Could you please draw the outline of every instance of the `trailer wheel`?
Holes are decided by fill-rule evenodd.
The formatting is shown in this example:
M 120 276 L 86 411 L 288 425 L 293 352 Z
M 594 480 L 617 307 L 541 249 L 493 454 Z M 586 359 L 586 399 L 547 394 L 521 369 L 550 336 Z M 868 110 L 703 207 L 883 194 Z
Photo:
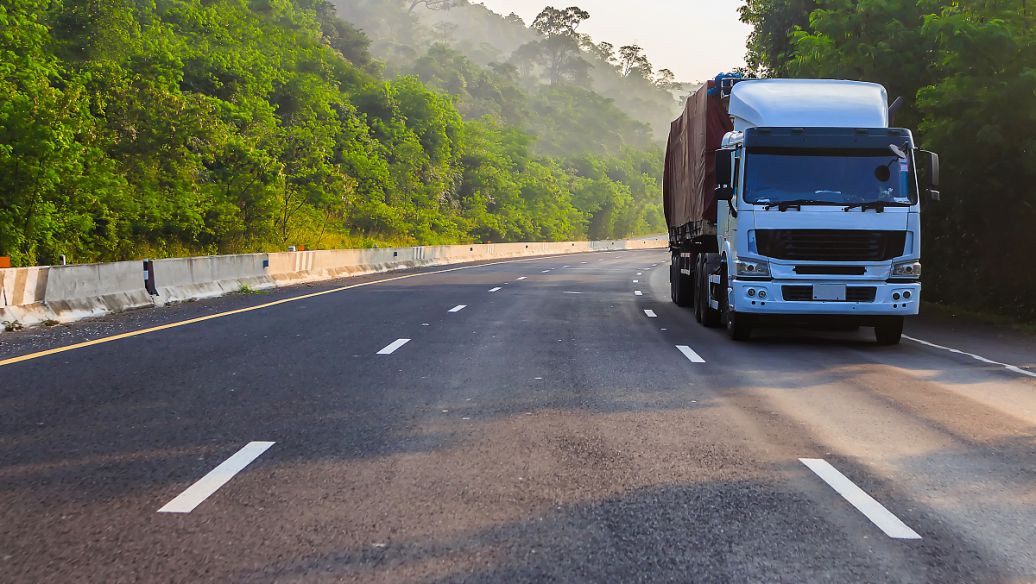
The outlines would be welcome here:
M 898 345 L 901 341 L 904 325 L 904 317 L 892 317 L 878 323 L 875 327 L 875 336 L 878 344 L 887 346 Z
M 692 280 L 695 290 L 695 296 L 693 302 L 693 309 L 695 320 L 699 323 L 703 323 L 703 306 L 706 301 L 707 293 L 702 284 L 703 265 L 700 254 L 696 260 Z
M 671 294 L 673 302 L 679 306 L 685 307 L 692 305 L 695 294 L 694 293 L 693 281 L 691 277 L 683 274 L 681 270 L 683 262 L 683 260 L 678 252 L 673 252 L 670 274 L 671 286 Z
M 678 261 L 679 255 L 675 252 L 671 252 L 670 280 L 671 294 L 671 298 L 672 302 L 677 303 L 678 293 L 677 289 L 679 282 L 677 277 L 678 273 Z

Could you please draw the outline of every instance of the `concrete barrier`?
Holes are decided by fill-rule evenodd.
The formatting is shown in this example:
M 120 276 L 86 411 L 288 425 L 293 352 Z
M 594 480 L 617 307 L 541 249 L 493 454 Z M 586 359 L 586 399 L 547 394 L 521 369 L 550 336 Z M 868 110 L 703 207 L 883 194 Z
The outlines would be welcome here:
M 130 261 L 102 264 L 0 269 L 0 324 L 16 322 L 26 327 L 49 321 L 68 322 L 88 317 L 187 300 L 214 297 L 239 290 L 244 286 L 257 290 L 296 283 L 419 267 L 513 258 L 556 255 L 594 251 L 665 248 L 669 241 L 664 237 L 639 239 L 584 242 L 542 242 L 456 245 L 374 249 L 328 250 L 263 254 L 248 254 L 157 260 L 153 262 L 154 283 L 158 296 L 152 296 L 145 288 L 144 261 Z
M 49 317 L 44 303 L 45 293 L 49 271 L 49 267 L 30 267 L 0 269 L 0 332 L 5 328 L 5 323 L 18 323 L 24 326 L 31 326 L 46 321 Z
M 270 254 L 268 275 L 279 285 L 383 272 L 402 269 L 489 260 L 598 251 L 657 248 L 668 246 L 667 240 L 618 240 L 594 242 L 541 242 L 494 244 L 479 244 L 352 250 L 330 250 L 276 253 Z
M 154 279 L 158 294 L 154 299 L 155 304 L 160 305 L 187 300 L 209 298 L 240 290 L 244 287 L 255 290 L 271 288 L 277 285 L 267 272 L 268 254 L 241 254 L 231 255 L 154 260 Z
M 153 305 L 152 297 L 145 291 L 143 261 L 125 261 L 112 263 L 59 266 L 50 266 L 44 301 L 54 320 L 65 322 Z

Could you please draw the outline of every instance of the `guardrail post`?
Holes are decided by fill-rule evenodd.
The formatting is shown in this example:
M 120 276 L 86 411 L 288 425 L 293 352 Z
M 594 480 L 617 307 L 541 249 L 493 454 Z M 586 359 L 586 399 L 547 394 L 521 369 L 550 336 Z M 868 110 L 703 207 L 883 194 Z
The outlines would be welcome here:
M 159 294 L 156 287 L 155 278 L 154 262 L 151 260 L 144 260 L 143 264 L 144 272 L 144 283 L 146 291 L 153 296 L 158 296 Z

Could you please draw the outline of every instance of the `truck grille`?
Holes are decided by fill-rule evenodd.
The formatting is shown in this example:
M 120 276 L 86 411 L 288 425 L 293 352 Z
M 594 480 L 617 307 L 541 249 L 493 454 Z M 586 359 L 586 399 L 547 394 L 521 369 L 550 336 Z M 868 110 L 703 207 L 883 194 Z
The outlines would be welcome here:
M 813 287 L 809 285 L 787 285 L 782 287 L 782 294 L 785 301 L 813 301 Z M 876 298 L 876 287 L 870 286 L 849 286 L 846 291 L 846 298 L 845 302 L 874 302 Z
M 756 230 L 758 251 L 762 255 L 777 259 L 813 261 L 886 261 L 904 254 L 906 233 L 902 231 L 824 230 Z

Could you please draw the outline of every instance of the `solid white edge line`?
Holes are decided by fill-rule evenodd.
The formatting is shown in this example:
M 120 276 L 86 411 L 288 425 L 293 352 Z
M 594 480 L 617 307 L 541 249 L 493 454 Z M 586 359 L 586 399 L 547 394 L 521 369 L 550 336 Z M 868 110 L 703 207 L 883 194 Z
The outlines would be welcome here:
M 704 359 L 689 347 L 685 345 L 677 345 L 676 348 L 689 360 L 694 363 L 705 363 Z
M 861 489 L 824 459 L 812 459 L 800 458 L 799 460 L 859 511 L 888 536 L 897 539 L 922 539 L 919 535 L 886 508 Z
M 657 318 L 657 315 L 653 310 L 647 309 L 644 312 L 648 318 Z
M 238 473 L 272 446 L 275 442 L 268 442 L 252 441 L 189 487 L 163 507 L 158 510 L 159 513 L 189 513 L 234 477 Z
M 454 313 L 459 312 L 468 306 L 466 305 L 458 305 L 448 311 L 451 313 Z
M 490 293 L 496 292 L 502 289 L 501 287 L 495 287 L 489 290 Z
M 379 355 L 390 355 L 398 349 L 410 341 L 412 339 L 405 339 L 401 338 L 394 341 L 376 353 Z
M 1002 367 L 1012 372 L 1031 377 L 1036 378 L 1036 372 L 1029 371 L 1017 366 L 999 362 L 974 354 L 957 349 L 940 345 L 927 341 L 903 335 L 903 338 L 923 345 L 961 355 L 966 356 L 981 362 Z

